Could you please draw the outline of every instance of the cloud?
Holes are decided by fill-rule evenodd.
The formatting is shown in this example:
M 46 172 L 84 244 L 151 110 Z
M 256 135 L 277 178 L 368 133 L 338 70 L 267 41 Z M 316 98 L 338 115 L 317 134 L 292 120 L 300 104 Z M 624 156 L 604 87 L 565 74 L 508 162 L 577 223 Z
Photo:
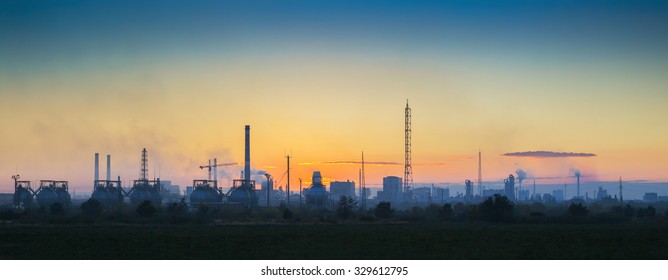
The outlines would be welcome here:
M 572 157 L 593 157 L 598 155 L 591 153 L 586 153 L 564 152 L 540 151 L 528 151 L 524 152 L 515 152 L 502 154 L 502 156 L 523 157 L 546 158 L 551 158 Z
M 297 164 L 307 166 L 312 165 L 316 166 L 329 165 L 360 165 L 363 163 L 360 161 L 328 161 L 324 162 L 302 162 Z M 379 166 L 396 165 L 405 165 L 401 162 L 389 162 L 369 161 L 365 161 L 364 164 L 367 165 Z M 444 165 L 447 163 L 441 162 L 436 163 L 414 163 L 411 165 Z

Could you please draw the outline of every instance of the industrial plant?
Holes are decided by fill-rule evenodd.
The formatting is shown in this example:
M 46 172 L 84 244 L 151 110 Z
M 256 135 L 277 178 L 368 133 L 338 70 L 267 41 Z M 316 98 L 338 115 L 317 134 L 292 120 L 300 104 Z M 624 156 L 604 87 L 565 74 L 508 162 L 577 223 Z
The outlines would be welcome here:
M 111 179 L 111 155 L 106 155 L 106 178 L 100 179 L 100 170 L 99 153 L 95 153 L 93 186 L 90 198 L 96 200 L 106 208 L 113 208 L 125 203 L 135 205 L 148 201 L 155 206 L 181 200 L 191 206 L 206 205 L 217 207 L 221 205 L 237 206 L 245 208 L 268 207 L 283 205 L 305 207 L 317 209 L 333 208 L 342 197 L 355 199 L 359 209 L 366 209 L 367 204 L 372 207 L 380 202 L 391 202 L 395 207 L 408 208 L 412 206 L 447 202 L 478 203 L 491 196 L 502 195 L 515 202 L 537 202 L 568 201 L 568 184 L 540 193 L 536 193 L 536 177 L 520 169 L 500 180 L 487 182 L 487 186 L 483 184 L 482 169 L 482 152 L 478 150 L 477 167 L 477 183 L 467 178 L 461 185 L 451 184 L 444 186 L 417 184 L 413 181 L 411 109 L 407 100 L 404 109 L 404 176 L 387 176 L 382 179 L 382 188 L 374 194 L 365 185 L 364 155 L 363 151 L 358 181 L 333 181 L 327 189 L 320 170 L 312 171 L 310 185 L 303 189 L 301 177 L 298 193 L 290 190 L 290 156 L 286 156 L 287 160 L 287 169 L 278 183 L 287 175 L 286 190 L 281 186 L 275 187 L 277 183 L 272 175 L 264 171 L 251 171 L 250 134 L 250 125 L 245 125 L 244 144 L 244 164 L 241 177 L 232 181 L 225 192 L 219 183 L 218 167 L 237 166 L 237 162 L 219 163 L 217 157 L 198 167 L 207 171 L 207 178 L 192 179 L 192 186 L 188 186 L 183 194 L 168 181 L 163 181 L 158 177 L 151 180 L 148 173 L 148 150 L 142 149 L 138 179 L 132 181 L 131 185 L 125 188 L 120 177 Z M 14 193 L 12 199 L 13 206 L 18 208 L 47 207 L 57 203 L 68 208 L 72 203 L 68 181 L 47 180 L 31 181 L 21 180 L 20 175 L 14 175 Z M 575 179 L 576 187 L 573 198 L 584 202 L 611 199 L 622 202 L 623 198 L 621 177 L 619 184 L 619 194 L 613 197 L 601 186 L 589 196 L 589 191 L 581 196 L 581 181 L 582 173 L 576 169 L 571 169 L 569 178 Z M 666 197 L 653 193 L 646 193 L 647 200 L 659 201 Z M 261 189 L 257 190 L 253 175 L 264 176 Z M 533 177 L 533 191 L 522 187 L 525 180 Z M 464 191 L 460 192 L 453 190 L 459 188 Z

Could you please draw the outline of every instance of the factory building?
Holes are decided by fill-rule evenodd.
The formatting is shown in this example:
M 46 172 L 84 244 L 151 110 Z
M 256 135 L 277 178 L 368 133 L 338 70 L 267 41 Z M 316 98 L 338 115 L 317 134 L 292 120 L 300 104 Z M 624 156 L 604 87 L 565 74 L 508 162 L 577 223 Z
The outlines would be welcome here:
M 564 191 L 562 190 L 553 190 L 552 195 L 551 195 L 556 201 L 560 202 L 565 200 Z
M 653 192 L 651 193 L 645 193 L 643 196 L 643 202 L 657 202 L 658 200 L 658 194 Z
M 402 200 L 403 196 L 402 191 L 402 179 L 398 177 L 394 176 L 383 177 L 383 190 L 378 192 L 377 196 L 378 200 L 383 201 L 397 202 Z
M 517 196 L 518 201 L 524 201 L 529 200 L 530 195 L 530 191 L 528 190 L 519 190 L 518 193 L 518 198 Z
M 329 195 L 325 186 L 322 182 L 322 177 L 320 171 L 314 171 L 312 177 L 312 182 L 311 186 L 304 191 L 306 199 L 306 204 L 312 207 L 323 208 L 327 206 L 327 202 Z
M 504 179 L 504 196 L 511 200 L 516 200 L 515 191 L 515 180 L 514 175 L 510 174 L 507 179 Z
M 349 181 L 342 182 L 344 181 L 334 181 L 330 183 L 330 189 L 331 199 L 335 201 L 339 200 L 341 196 L 352 197 L 356 196 L 355 195 L 355 182 L 352 182 L 348 180 Z
M 490 197 L 496 195 L 496 194 L 504 196 L 502 195 L 506 194 L 504 193 L 504 189 L 484 189 L 483 192 L 483 197 Z

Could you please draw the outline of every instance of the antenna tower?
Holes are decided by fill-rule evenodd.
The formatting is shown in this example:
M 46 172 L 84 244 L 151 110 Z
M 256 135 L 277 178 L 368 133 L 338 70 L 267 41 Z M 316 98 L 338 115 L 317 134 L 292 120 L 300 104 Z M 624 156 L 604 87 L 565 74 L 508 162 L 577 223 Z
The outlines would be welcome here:
M 405 160 L 404 183 L 404 195 L 410 197 L 411 188 L 413 183 L 413 177 L 411 159 L 411 108 L 410 108 L 407 99 L 405 110 Z

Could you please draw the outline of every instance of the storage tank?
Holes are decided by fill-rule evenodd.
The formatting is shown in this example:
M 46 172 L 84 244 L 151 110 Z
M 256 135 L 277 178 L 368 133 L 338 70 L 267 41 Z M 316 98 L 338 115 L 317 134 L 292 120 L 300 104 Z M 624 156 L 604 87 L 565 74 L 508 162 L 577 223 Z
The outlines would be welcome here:
M 32 206 L 33 202 L 33 198 L 34 194 L 30 186 L 30 181 L 18 181 L 15 185 L 15 192 L 13 198 L 14 205 L 18 207 L 28 207 Z
M 203 180 L 194 180 L 193 185 L 194 189 L 190 195 L 190 204 L 207 203 L 218 203 L 222 202 L 222 195 L 215 186 L 215 181 Z
M 42 207 L 48 207 L 52 205 L 53 204 L 60 202 L 59 199 L 58 195 L 56 191 L 56 188 L 52 186 L 47 186 L 49 187 L 41 187 L 38 191 L 36 197 L 38 204 Z

